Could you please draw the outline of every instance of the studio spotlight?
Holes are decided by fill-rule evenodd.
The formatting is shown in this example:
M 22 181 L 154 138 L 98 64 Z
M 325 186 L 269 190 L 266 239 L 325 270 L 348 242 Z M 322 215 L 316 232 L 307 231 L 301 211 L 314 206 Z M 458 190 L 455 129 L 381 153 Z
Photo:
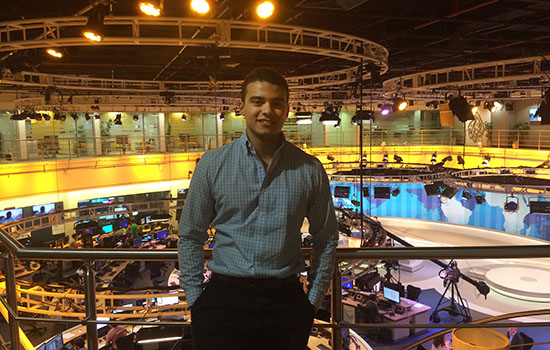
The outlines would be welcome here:
M 504 206 L 504 211 L 509 212 L 517 212 L 519 209 L 519 202 L 518 198 L 512 195 L 507 197 Z
M 90 114 L 89 113 L 85 113 L 84 116 L 86 120 L 90 120 L 91 118 Z
M 49 121 L 51 118 L 49 114 L 45 113 L 43 113 L 42 116 L 43 117 L 45 121 Z
M 497 112 L 500 107 L 502 107 L 503 106 L 499 103 L 495 101 L 493 102 L 485 102 L 484 107 L 484 108 L 488 110 L 492 113 L 493 113 Z
M 31 114 L 31 118 L 35 120 L 40 121 L 42 120 L 42 114 L 34 112 Z
M 88 20 L 83 32 L 84 37 L 91 41 L 97 42 L 101 42 L 103 39 L 104 14 L 102 7 L 97 7 L 91 11 L 88 16 Z
M 457 116 L 460 121 L 464 123 L 468 120 L 473 120 L 474 116 L 472 113 L 471 107 L 467 101 L 463 96 L 453 98 L 449 100 L 449 107 L 453 114 Z
M 389 162 L 388 158 L 388 154 L 386 152 L 383 156 L 383 162 L 385 163 Z
M 472 106 L 471 110 L 474 115 L 477 113 L 478 113 L 479 109 L 479 107 L 475 105 L 473 106 Z
M 407 101 L 403 99 L 399 98 L 394 98 L 393 101 L 393 110 L 394 112 L 399 111 L 404 111 L 408 106 L 409 105 Z
M 138 121 L 139 120 L 139 116 L 136 114 L 134 114 L 132 119 L 134 120 L 132 121 Z
M 457 163 L 460 165 L 465 165 L 465 162 L 462 156 L 458 155 L 457 158 Z
M 437 151 L 433 151 L 435 152 L 431 155 L 431 158 L 430 163 L 433 165 L 437 163 Z
M 94 117 L 96 120 L 100 120 L 100 116 L 97 112 L 94 116 Z
M 66 115 L 65 114 L 61 114 L 59 118 L 60 121 L 65 121 L 66 119 Z
M 476 193 L 475 200 L 478 205 L 480 205 L 482 204 L 486 201 L 484 196 L 482 194 L 478 193 L 477 195 Z
M 335 125 L 340 121 L 339 114 L 336 108 L 332 105 L 328 105 L 325 109 L 326 110 L 321 113 L 321 116 L 319 120 L 321 122 L 325 125 Z
M 329 154 L 327 156 L 327 160 L 331 161 L 331 162 L 335 161 L 335 157 Z
M 486 154 L 484 157 L 484 158 L 482 162 L 482 166 L 487 167 L 491 166 L 490 165 L 490 162 L 491 158 L 489 154 Z
M 62 52 L 54 49 L 47 49 L 46 52 L 51 56 L 57 58 L 62 58 L 63 56 Z
M 60 120 L 60 115 L 61 117 L 60 113 L 56 112 L 54 114 L 54 120 Z
M 191 2 L 191 9 L 197 13 L 203 15 L 209 12 L 210 10 L 210 6 L 207 0 L 194 0 L 192 1 Z
M 385 105 L 380 105 L 380 112 L 382 116 L 388 116 L 392 111 L 392 105 L 388 104 L 383 104 Z
M 469 192 L 465 190 L 464 190 L 462 194 L 462 199 L 465 200 L 469 200 L 473 198 L 472 194 Z
M 374 119 L 374 112 L 369 110 L 363 110 L 361 111 L 356 111 L 355 115 L 352 117 L 351 122 L 354 125 L 359 125 L 361 121 L 365 121 L 369 120 Z
M 394 188 L 396 189 L 393 189 L 391 193 L 393 197 L 394 196 L 395 197 L 399 195 L 400 193 L 400 189 L 398 188 Z
M 139 8 L 141 12 L 149 16 L 159 16 L 162 10 L 162 2 L 159 3 L 158 1 L 148 0 L 150 1 L 143 1 L 139 3 Z
M 235 113 L 234 111 L 235 116 L 240 116 L 242 115 L 240 110 L 237 108 L 235 108 Z
M 71 114 L 70 112 L 70 116 L 74 119 L 72 120 L 77 121 L 79 118 L 77 113 L 73 112 Z
M 296 120 L 296 124 L 302 125 L 311 124 L 312 124 L 312 114 L 311 112 L 299 111 L 295 113 Z
M 181 120 L 183 121 L 187 121 L 187 117 L 186 113 L 182 113 Z
M 443 164 L 444 163 L 448 161 L 452 161 L 453 159 L 451 155 L 448 156 L 442 159 Z
M 257 6 L 256 11 L 257 14 L 260 18 L 265 19 L 271 17 L 274 11 L 274 6 L 272 2 L 270 1 L 264 1 Z
M 219 116 L 219 119 L 223 121 L 225 119 L 225 115 L 222 111 Z
M 394 154 L 394 161 L 398 163 L 403 163 L 403 158 L 399 156 L 396 154 Z
M 114 122 L 113 120 L 114 125 L 122 125 L 122 122 L 121 117 L 122 117 L 121 113 L 118 113 L 115 117 Z

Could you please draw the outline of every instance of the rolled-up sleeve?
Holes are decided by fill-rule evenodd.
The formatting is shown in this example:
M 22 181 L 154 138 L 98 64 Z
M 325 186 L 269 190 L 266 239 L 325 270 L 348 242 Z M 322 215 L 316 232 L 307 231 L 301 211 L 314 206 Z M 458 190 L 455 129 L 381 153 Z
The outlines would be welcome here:
M 312 246 L 311 269 L 308 278 L 310 285 L 308 297 L 311 304 L 319 308 L 330 284 L 335 261 L 336 249 L 338 242 L 338 238 L 337 225 L 328 178 L 324 169 L 320 162 L 316 163 L 318 170 L 317 182 L 316 187 L 308 208 L 307 217 L 310 224 L 310 233 L 312 236 Z
M 204 244 L 208 237 L 207 231 L 214 217 L 214 203 L 209 178 L 209 165 L 210 153 L 205 153 L 197 164 L 191 181 L 187 198 L 180 218 L 179 231 L 178 251 L 180 274 L 180 286 L 184 289 L 189 307 L 196 301 L 202 292 L 203 273 L 204 263 Z

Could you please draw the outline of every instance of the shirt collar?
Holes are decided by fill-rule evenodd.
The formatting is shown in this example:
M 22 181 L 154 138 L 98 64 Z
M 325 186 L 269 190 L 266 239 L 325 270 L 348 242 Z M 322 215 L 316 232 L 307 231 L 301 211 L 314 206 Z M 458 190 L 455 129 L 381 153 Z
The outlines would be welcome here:
M 246 131 L 245 131 L 242 136 L 238 139 L 240 143 L 242 143 L 246 149 L 248 153 L 251 153 L 256 154 L 256 151 L 254 146 L 248 139 Z M 288 143 L 284 134 L 283 132 L 282 135 L 282 141 L 280 146 L 278 147 L 274 153 L 274 157 L 278 156 L 278 154 L 283 152 L 286 147 Z

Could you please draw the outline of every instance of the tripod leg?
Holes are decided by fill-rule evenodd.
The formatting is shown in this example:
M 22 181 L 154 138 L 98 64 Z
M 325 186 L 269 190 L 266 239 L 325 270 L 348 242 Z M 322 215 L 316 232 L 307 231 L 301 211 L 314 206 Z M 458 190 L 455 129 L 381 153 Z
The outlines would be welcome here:
M 444 297 L 447 293 L 451 283 L 448 283 L 437 304 L 432 313 L 430 317 L 430 320 L 435 323 L 439 323 L 440 320 L 438 316 L 438 312 L 442 309 L 441 306 L 442 300 L 443 302 Z
M 458 299 L 458 304 L 460 305 L 462 309 L 460 313 L 463 317 L 463 321 L 466 323 L 471 321 L 472 319 L 471 314 L 469 308 L 466 307 L 462 298 L 460 294 L 459 290 L 457 286 L 455 286 Z

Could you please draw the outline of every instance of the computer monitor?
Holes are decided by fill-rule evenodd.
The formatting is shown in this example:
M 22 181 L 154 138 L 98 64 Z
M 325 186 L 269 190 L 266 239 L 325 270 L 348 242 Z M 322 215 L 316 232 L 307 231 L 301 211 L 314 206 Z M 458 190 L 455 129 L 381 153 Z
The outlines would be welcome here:
M 63 340 L 62 335 L 61 333 L 57 335 L 51 340 L 45 344 L 45 350 L 61 350 L 63 346 Z
M 166 239 L 167 237 L 167 230 L 163 230 L 161 231 L 157 231 L 156 234 L 156 238 L 157 240 Z
M 141 242 L 147 242 L 151 240 L 152 238 L 152 236 L 150 235 L 146 235 L 147 236 L 143 236 L 141 239 Z
M 348 186 L 335 186 L 334 189 L 334 197 L 337 198 L 349 198 L 350 194 L 350 187 Z
M 399 302 L 400 304 L 400 295 L 399 291 L 392 289 L 388 287 L 384 286 L 383 290 L 383 294 L 384 298 L 390 301 L 398 304 Z
M 135 238 L 133 241 L 133 247 L 135 248 L 139 248 L 141 245 L 141 239 L 139 238 Z
M 102 230 L 106 233 L 114 232 L 113 231 L 113 225 L 111 224 L 107 225 L 102 226 Z
M 150 223 L 151 221 L 151 216 L 146 216 L 145 219 L 145 223 Z
M 129 223 L 127 219 L 123 220 L 122 219 L 119 223 L 119 228 L 124 228 L 128 227 L 128 223 Z

